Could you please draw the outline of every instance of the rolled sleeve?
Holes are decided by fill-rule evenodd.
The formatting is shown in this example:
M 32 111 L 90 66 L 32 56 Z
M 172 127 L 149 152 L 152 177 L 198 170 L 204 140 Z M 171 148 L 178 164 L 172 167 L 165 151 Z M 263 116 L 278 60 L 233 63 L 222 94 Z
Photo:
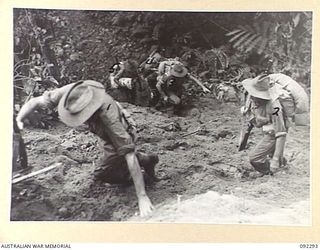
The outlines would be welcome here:
M 114 101 L 110 99 L 110 100 L 106 102 L 101 108 L 100 117 L 103 123 L 105 132 L 108 136 L 116 150 L 119 155 L 126 155 L 127 153 L 134 152 L 135 146 L 132 138 L 123 125 L 120 119 L 120 115 L 118 107 Z
M 159 65 L 158 70 L 159 75 L 161 75 L 165 73 L 165 68 L 166 64 L 165 60 L 163 63 L 162 61 Z

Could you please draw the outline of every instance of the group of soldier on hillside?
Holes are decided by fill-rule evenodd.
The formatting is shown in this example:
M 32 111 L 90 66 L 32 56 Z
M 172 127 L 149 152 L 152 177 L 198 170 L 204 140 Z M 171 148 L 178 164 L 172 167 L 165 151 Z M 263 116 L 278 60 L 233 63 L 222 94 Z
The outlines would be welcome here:
M 135 144 L 137 139 L 135 135 L 136 125 L 129 113 L 113 98 L 106 92 L 104 84 L 91 80 L 82 80 L 44 93 L 42 96 L 32 98 L 22 106 L 15 121 L 19 129 L 23 129 L 23 122 L 33 111 L 40 107 L 57 108 L 60 120 L 68 126 L 74 127 L 84 124 L 88 124 L 88 129 L 99 137 L 103 143 L 104 154 L 94 174 L 96 179 L 110 183 L 133 183 L 137 194 L 140 215 L 145 216 L 152 213 L 153 205 L 146 192 L 145 187 L 144 176 L 157 181 L 155 167 L 159 160 L 158 155 L 137 152 Z M 264 135 L 261 141 L 254 149 L 249 156 L 251 164 L 255 170 L 264 175 L 273 174 L 287 162 L 284 158 L 284 147 L 288 130 L 294 120 L 294 115 L 299 112 L 306 112 L 308 104 L 307 95 L 301 92 L 300 85 L 291 78 L 279 73 L 280 74 L 258 75 L 257 77 L 244 80 L 242 84 L 247 93 L 245 104 L 241 109 L 241 113 L 248 118 L 248 122 L 254 127 L 262 127 Z M 110 91 L 125 91 L 128 97 L 127 101 L 138 105 L 143 103 L 158 108 L 165 106 L 179 107 L 182 103 L 183 85 L 186 81 L 191 80 L 197 84 L 206 94 L 211 92 L 199 79 L 192 75 L 185 65 L 177 58 L 164 58 L 159 51 L 154 51 L 144 62 L 139 65 L 133 60 L 129 56 L 122 61 L 114 64 L 110 70 Z
M 191 80 L 201 87 L 204 93 L 210 93 L 209 89 L 203 85 L 201 81 L 192 75 L 184 64 L 178 57 L 172 58 L 165 58 L 156 50 L 150 54 L 150 56 L 139 65 L 136 61 L 129 57 L 124 58 L 124 60 L 113 65 L 110 70 L 110 88 L 119 92 L 126 92 L 126 100 L 137 105 L 150 106 L 154 106 L 158 108 L 169 106 L 177 108 L 182 104 L 182 97 L 184 90 L 183 84 L 189 80 Z

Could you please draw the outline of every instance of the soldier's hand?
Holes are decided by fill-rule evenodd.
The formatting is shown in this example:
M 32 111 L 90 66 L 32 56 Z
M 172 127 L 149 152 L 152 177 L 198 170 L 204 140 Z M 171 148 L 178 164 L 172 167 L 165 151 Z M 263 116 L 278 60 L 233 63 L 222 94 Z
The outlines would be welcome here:
M 270 171 L 273 173 L 277 172 L 279 170 L 280 166 L 280 161 L 277 159 L 271 159 L 270 162 Z
M 154 208 L 150 200 L 147 195 L 140 197 L 138 203 L 139 203 L 139 207 L 140 215 L 141 217 L 145 217 L 151 215 Z
M 168 102 L 168 96 L 164 96 L 163 98 L 164 102 Z
M 246 107 L 244 106 L 243 105 L 240 109 L 240 112 L 243 116 L 246 112 Z

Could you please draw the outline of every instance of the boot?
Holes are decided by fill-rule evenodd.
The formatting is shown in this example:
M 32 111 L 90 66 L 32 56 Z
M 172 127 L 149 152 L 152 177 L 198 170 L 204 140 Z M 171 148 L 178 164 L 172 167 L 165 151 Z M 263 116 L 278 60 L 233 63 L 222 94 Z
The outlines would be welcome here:
M 142 168 L 144 169 L 145 173 L 155 181 L 159 181 L 155 174 L 155 165 L 159 162 L 159 158 L 157 154 L 149 154 L 137 153 L 137 157 Z
M 270 175 L 274 174 L 270 171 L 270 165 L 269 161 L 268 161 L 261 163 L 263 162 L 256 162 L 250 161 L 251 165 L 253 166 L 255 170 L 265 175 L 271 174 Z

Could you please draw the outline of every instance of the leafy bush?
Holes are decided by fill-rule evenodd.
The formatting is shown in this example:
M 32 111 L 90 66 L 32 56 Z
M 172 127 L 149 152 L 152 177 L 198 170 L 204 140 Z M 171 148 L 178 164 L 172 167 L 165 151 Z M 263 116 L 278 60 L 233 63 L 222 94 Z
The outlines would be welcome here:
M 310 74 L 311 54 L 311 33 L 312 17 L 310 12 L 266 13 L 189 13 L 167 12 L 136 12 L 61 10 L 14 9 L 14 71 L 15 103 L 21 104 L 33 96 L 39 95 L 46 89 L 64 85 L 80 79 L 92 79 L 102 82 L 108 89 L 109 85 L 109 68 L 115 63 L 126 57 L 130 57 L 139 62 L 143 62 L 155 48 L 163 48 L 162 55 L 166 57 L 179 57 L 184 61 L 191 71 L 204 79 L 218 78 L 224 81 L 239 80 L 253 73 L 257 74 L 265 70 L 283 72 L 305 81 Z

